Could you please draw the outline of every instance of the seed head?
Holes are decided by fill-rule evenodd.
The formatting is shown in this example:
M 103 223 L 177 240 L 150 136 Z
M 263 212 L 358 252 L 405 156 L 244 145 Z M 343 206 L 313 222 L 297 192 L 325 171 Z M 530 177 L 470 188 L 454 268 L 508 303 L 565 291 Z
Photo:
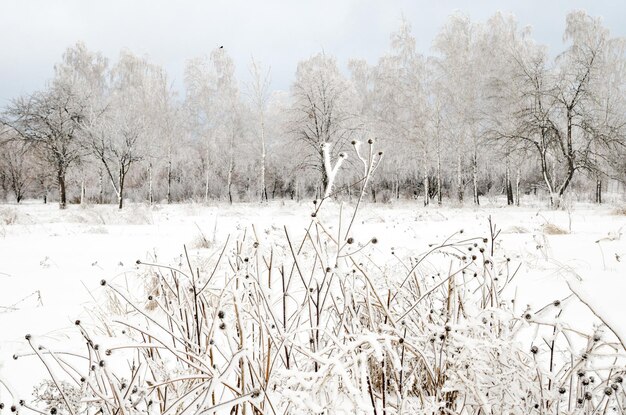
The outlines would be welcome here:
M 350 236 L 347 240 L 348 245 L 349 244 L 352 244 L 354 241 L 355 240 L 351 237 Z
M 102 286 L 105 286 L 107 283 L 105 279 L 103 279 L 100 281 L 100 285 Z
M 218 313 L 218 318 L 223 319 L 225 315 L 224 311 L 223 310 L 219 310 Z
M 613 389 L 610 387 L 606 387 L 604 390 L 605 395 L 609 396 L 613 394 Z
M 584 399 L 587 400 L 591 400 L 592 398 L 592 394 L 588 391 L 584 393 Z
M 537 354 L 538 352 L 538 347 L 534 345 L 531 348 L 531 353 L 533 354 Z

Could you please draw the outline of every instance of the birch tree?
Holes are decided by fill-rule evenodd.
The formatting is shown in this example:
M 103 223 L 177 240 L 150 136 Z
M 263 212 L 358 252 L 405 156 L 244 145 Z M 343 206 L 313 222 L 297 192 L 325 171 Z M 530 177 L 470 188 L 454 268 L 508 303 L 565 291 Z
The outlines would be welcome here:
M 185 70 L 185 84 L 187 93 L 185 103 L 188 113 L 192 117 L 196 136 L 204 142 L 205 152 L 205 189 L 204 200 L 208 201 L 211 182 L 211 174 L 218 175 L 223 173 L 220 169 L 213 169 L 214 165 L 222 165 L 226 171 L 225 177 L 228 199 L 233 200 L 232 188 L 235 169 L 235 146 L 237 141 L 241 136 L 241 111 L 238 88 L 236 83 L 234 62 L 223 48 L 217 48 L 211 52 L 210 56 L 192 59 L 187 64 Z
M 265 70 L 260 63 L 252 58 L 249 68 L 252 80 L 248 86 L 248 91 L 258 122 L 258 135 L 261 148 L 260 175 L 260 187 L 259 191 L 261 195 L 261 201 L 267 201 L 266 170 L 266 118 L 267 106 L 269 98 L 270 76 L 270 69 Z

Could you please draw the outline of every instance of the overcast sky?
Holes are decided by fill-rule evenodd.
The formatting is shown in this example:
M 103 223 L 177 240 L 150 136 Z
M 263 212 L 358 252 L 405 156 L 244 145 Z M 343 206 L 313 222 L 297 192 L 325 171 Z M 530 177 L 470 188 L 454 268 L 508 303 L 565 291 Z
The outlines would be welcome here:
M 233 0 L 0 0 L 0 107 L 13 97 L 41 88 L 52 75 L 53 67 L 67 47 L 81 40 L 92 50 L 98 50 L 114 61 L 123 47 L 147 57 L 153 62 L 163 65 L 177 88 L 181 87 L 184 64 L 188 58 L 208 54 L 213 48 L 223 45 L 236 62 L 238 78 L 243 81 L 248 75 L 247 66 L 252 56 L 272 67 L 272 89 L 287 89 L 294 76 L 297 62 L 322 50 L 337 57 L 342 66 L 351 58 L 364 58 L 372 63 L 388 49 L 389 34 L 397 28 L 402 14 L 411 22 L 420 52 L 427 53 L 438 30 L 450 14 L 459 9 L 475 20 L 485 20 L 498 10 L 515 14 L 521 26 L 532 26 L 535 39 L 550 46 L 553 53 L 561 48 L 565 16 L 571 9 L 585 9 L 593 16 L 601 16 L 613 35 L 626 36 L 626 2 L 619 0 L 519 0 L 513 1 L 465 0 L 402 1 L 398 0 L 294 0 L 290 1 L 268 0 L 247 1 Z

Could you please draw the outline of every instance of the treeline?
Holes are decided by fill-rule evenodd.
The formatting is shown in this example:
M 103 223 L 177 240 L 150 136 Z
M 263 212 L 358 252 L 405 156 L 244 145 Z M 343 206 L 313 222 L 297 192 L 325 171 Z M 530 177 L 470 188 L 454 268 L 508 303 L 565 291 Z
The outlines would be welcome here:
M 435 39 L 429 56 L 418 53 L 409 24 L 404 20 L 390 38 L 390 50 L 373 65 L 354 59 L 343 72 L 332 55 L 321 53 L 298 63 L 295 80 L 288 92 L 270 91 L 270 70 L 253 60 L 250 64 L 250 82 L 242 84 L 236 79 L 234 63 L 225 48 L 214 49 L 209 56 L 191 59 L 185 66 L 184 92 L 175 91 L 164 69 L 125 50 L 114 63 L 80 43 L 66 50 L 45 89 L 14 99 L 0 114 L 0 198 L 19 202 L 25 198 L 55 199 L 63 209 L 67 203 L 117 203 L 121 209 L 125 200 L 172 203 L 193 200 L 263 201 L 277 198 L 350 197 L 363 172 L 355 146 L 367 157 L 363 146 L 373 146 L 382 156 L 368 195 L 375 201 L 415 197 L 425 204 L 440 203 L 445 199 L 478 204 L 483 196 L 506 195 L 509 204 L 516 204 L 524 194 L 540 193 L 555 207 L 572 188 L 600 202 L 607 183 L 623 183 L 626 178 L 626 40 L 612 37 L 600 20 L 578 10 L 566 16 L 565 48 L 556 55 L 534 41 L 529 30 L 520 28 L 513 17 L 497 14 L 485 22 L 473 22 L 459 13 L 450 17 Z M 328 166 L 338 166 L 339 174 L 330 181 Z

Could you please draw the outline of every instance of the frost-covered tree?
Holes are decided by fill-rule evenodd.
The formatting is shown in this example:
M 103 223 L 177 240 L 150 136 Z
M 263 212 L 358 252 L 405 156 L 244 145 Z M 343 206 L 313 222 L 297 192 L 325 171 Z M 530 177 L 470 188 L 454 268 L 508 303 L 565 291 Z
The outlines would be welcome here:
M 289 126 L 290 134 L 299 142 L 304 145 L 304 165 L 320 172 L 321 195 L 328 192 L 332 168 L 339 159 L 345 147 L 351 140 L 358 127 L 354 109 L 355 99 L 353 91 L 349 82 L 340 72 L 335 59 L 323 53 L 319 53 L 306 60 L 299 63 L 296 72 L 296 79 L 291 88 L 291 95 L 292 99 Z
M 267 157 L 266 146 L 266 116 L 268 101 L 270 97 L 270 69 L 266 69 L 258 62 L 252 58 L 250 65 L 250 72 L 252 80 L 248 86 L 248 93 L 257 119 L 258 127 L 257 127 L 261 150 L 260 173 L 260 187 L 261 201 L 267 201 L 266 170 L 266 161 Z
M 517 76 L 513 79 L 515 87 L 510 89 L 512 127 L 504 134 L 513 145 L 521 145 L 533 150 L 540 163 L 541 174 L 549 194 L 551 205 L 558 207 L 576 172 L 581 171 L 593 172 L 601 169 L 597 162 L 599 154 L 606 154 L 623 144 L 623 122 L 606 88 L 602 87 L 611 55 L 616 53 L 617 42 L 602 25 L 600 20 L 592 18 L 582 11 L 568 14 L 564 39 L 571 44 L 557 59 L 554 66 L 550 66 L 544 49 L 537 47 L 531 42 L 526 42 L 525 46 L 516 52 Z M 623 48 L 617 59 L 623 61 Z
M 409 23 L 403 19 L 398 30 L 391 35 L 391 50 L 380 59 L 375 69 L 374 91 L 376 116 L 382 123 L 383 128 L 379 130 L 382 135 L 381 141 L 389 147 L 386 153 L 387 160 L 394 160 L 389 167 L 395 169 L 405 165 L 406 171 L 417 173 L 421 170 L 424 193 L 423 204 L 429 205 L 429 175 L 431 167 L 430 151 L 433 146 L 427 130 L 428 108 L 426 84 L 427 75 L 424 57 L 417 52 Z
M 80 124 L 85 112 L 85 107 L 77 95 L 70 88 L 63 86 L 53 86 L 48 89 L 15 99 L 8 107 L 5 113 L 6 121 L 19 135 L 23 139 L 35 146 L 37 152 L 46 163 L 57 172 L 55 176 L 58 187 L 58 200 L 60 209 L 64 209 L 67 203 L 66 182 L 66 176 L 69 168 L 80 161 L 83 154 L 80 142 Z
M 242 134 L 241 107 L 238 88 L 234 72 L 235 68 L 233 60 L 223 48 L 217 48 L 211 52 L 209 57 L 196 58 L 189 61 L 185 69 L 185 80 L 186 94 L 185 105 L 192 122 L 195 136 L 204 143 L 205 150 L 204 155 L 205 186 L 204 199 L 208 202 L 212 179 L 225 179 L 228 199 L 233 200 L 232 188 L 235 169 L 235 147 Z M 213 186 L 220 189 L 224 186 Z
M 84 147 L 81 142 L 82 134 L 81 125 L 89 115 L 91 106 L 98 95 L 107 61 L 99 54 L 90 52 L 79 43 L 66 51 L 61 62 L 55 66 L 55 77 L 46 89 L 15 99 L 5 111 L 6 124 L 10 125 L 18 135 L 32 145 L 36 153 L 54 169 L 59 191 L 59 206 L 64 209 L 67 203 L 66 176 L 70 167 L 80 162 L 84 155 Z
M 153 100 L 162 82 L 162 72 L 160 68 L 129 52 L 124 51 L 111 71 L 108 90 L 100 106 L 93 109 L 93 113 L 83 125 L 87 137 L 86 144 L 92 154 L 102 165 L 116 194 L 119 209 L 123 207 L 125 184 L 130 167 L 145 157 L 155 124 L 160 126 L 153 110 L 154 106 L 160 103 Z M 151 176 L 149 186 L 151 190 Z

